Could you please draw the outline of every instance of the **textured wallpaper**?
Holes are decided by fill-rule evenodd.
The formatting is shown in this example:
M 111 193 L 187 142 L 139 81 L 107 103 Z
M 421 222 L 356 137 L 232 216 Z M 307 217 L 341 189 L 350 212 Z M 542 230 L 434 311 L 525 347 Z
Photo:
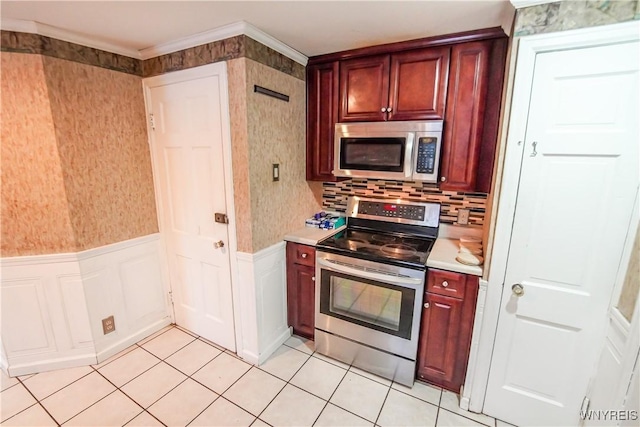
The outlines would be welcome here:
M 527 7 L 517 10 L 514 28 L 514 35 L 519 36 L 560 31 L 604 25 L 640 19 L 640 0 L 573 0 L 571 1 L 560 1 Z
M 321 183 L 308 183 L 305 178 L 305 117 L 306 89 L 305 82 L 301 80 L 257 62 L 247 59 L 247 103 L 250 176 L 249 180 L 251 199 L 252 251 L 256 252 L 282 240 L 286 233 L 304 226 L 304 220 L 321 209 Z M 290 96 L 288 103 L 253 91 L 255 84 Z M 276 182 L 272 181 L 272 166 L 275 162 L 280 165 L 280 180 Z
M 140 77 L 102 68 L 50 57 L 43 57 L 43 61 L 68 204 L 68 210 L 75 236 L 77 251 L 84 250 L 158 232 L 150 154 L 147 137 L 143 93 Z
M 1 257 L 72 252 L 76 249 L 68 211 L 63 179 L 54 131 L 54 123 L 50 111 L 42 59 L 40 55 L 1 52 L 1 59 L 1 179 Z
M 252 253 L 251 206 L 251 198 L 249 184 L 249 156 L 248 141 L 247 106 L 246 60 L 242 58 L 232 60 L 227 63 L 229 94 L 229 105 L 231 128 L 233 181 L 235 213 L 238 251 Z

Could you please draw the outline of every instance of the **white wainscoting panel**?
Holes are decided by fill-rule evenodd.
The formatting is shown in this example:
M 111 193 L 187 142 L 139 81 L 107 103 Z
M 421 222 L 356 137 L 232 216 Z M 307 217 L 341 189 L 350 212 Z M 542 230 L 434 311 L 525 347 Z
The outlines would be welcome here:
M 2 268 L 0 325 L 2 344 L 0 367 L 11 376 L 27 374 L 62 368 L 92 364 L 103 360 L 171 323 L 170 312 L 164 297 L 166 284 L 161 266 L 159 234 L 155 234 L 77 253 L 4 258 L 0 262 Z M 102 319 L 114 314 L 116 331 L 107 335 L 102 332 Z
M 239 285 L 241 298 L 242 326 L 243 343 L 239 355 L 249 363 L 262 364 L 291 334 L 287 324 L 286 287 L 285 242 L 281 242 L 253 254 L 237 252 Z
M 6 369 L 9 375 L 13 376 L 49 370 L 95 363 L 95 351 L 87 323 L 87 312 L 83 287 L 76 254 L 51 255 L 5 258 L 1 259 L 2 273 L 1 289 L 2 319 L 1 327 L 3 347 L 6 353 Z
M 164 297 L 166 286 L 162 272 L 160 250 L 160 234 L 155 234 L 81 252 L 78 256 L 84 284 L 90 325 L 99 362 L 142 339 L 151 333 L 171 323 L 169 308 Z M 116 329 L 107 335 L 103 334 L 102 319 L 113 315 Z
M 462 389 L 460 399 L 460 407 L 465 410 L 469 410 L 475 412 L 480 412 L 481 408 L 475 407 L 470 407 L 470 399 L 473 382 L 475 378 L 476 366 L 477 366 L 480 343 L 480 338 L 487 295 L 488 282 L 484 279 L 480 279 L 476 307 L 470 352 L 465 382 Z

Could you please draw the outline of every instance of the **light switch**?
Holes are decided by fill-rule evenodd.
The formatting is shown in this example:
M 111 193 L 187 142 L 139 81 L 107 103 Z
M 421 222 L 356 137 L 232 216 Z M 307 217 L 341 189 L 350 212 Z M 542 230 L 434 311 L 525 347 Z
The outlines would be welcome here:
M 272 180 L 275 181 L 279 181 L 279 164 L 273 164 L 272 175 Z

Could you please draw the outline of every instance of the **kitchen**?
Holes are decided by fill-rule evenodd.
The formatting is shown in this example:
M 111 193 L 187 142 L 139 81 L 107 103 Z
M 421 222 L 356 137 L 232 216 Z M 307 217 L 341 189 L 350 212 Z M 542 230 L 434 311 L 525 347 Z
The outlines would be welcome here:
M 49 289 L 25 286 L 19 292 L 15 282 L 25 277 L 14 278 L 15 297 L 65 301 L 57 306 L 32 308 L 29 313 L 12 313 L 16 318 L 47 314 L 53 326 L 35 327 L 33 336 L 44 336 L 44 345 L 37 340 L 25 344 L 3 331 L 3 345 L 31 345 L 37 352 L 19 348 L 8 356 L 18 366 L 38 365 L 37 353 L 62 349 L 57 319 L 70 315 L 63 310 L 77 298 L 87 311 L 70 313 L 79 321 L 67 340 L 71 342 L 60 363 L 97 354 L 101 361 L 115 353 L 118 347 L 135 343 L 167 323 L 165 301 L 168 276 L 175 273 L 158 268 L 162 251 L 159 238 L 149 238 L 138 245 L 89 254 L 95 248 L 158 232 L 154 199 L 149 197 L 155 190 L 161 231 L 167 209 L 160 204 L 167 189 L 151 178 L 163 166 L 161 153 L 153 152 L 149 159 L 146 132 L 154 135 L 147 125 L 143 95 L 139 89 L 140 79 L 128 74 L 46 57 L 38 74 L 31 79 L 48 97 L 38 98 L 50 115 L 39 120 L 47 129 L 19 128 L 24 132 L 45 132 L 36 137 L 53 158 L 34 159 L 34 170 L 56 170 L 56 186 L 46 195 L 55 212 L 69 212 L 64 217 L 44 218 L 39 207 L 31 214 L 22 210 L 22 218 L 40 221 L 40 228 L 22 222 L 18 241 L 58 244 L 41 253 L 37 247 L 21 253 L 3 250 L 3 257 L 27 255 L 78 253 L 75 259 L 65 259 L 67 270 L 53 274 L 64 277 L 61 294 L 51 294 Z M 185 59 L 168 52 L 143 61 L 144 75 L 149 77 L 145 102 L 153 99 L 155 88 L 167 86 L 165 73 L 179 68 L 188 60 L 193 65 L 204 65 L 217 49 L 226 49 L 228 71 L 230 131 L 219 138 L 234 141 L 223 155 L 232 160 L 233 184 L 229 227 L 235 228 L 216 253 L 237 249 L 238 257 L 230 257 L 232 281 L 240 287 L 231 289 L 235 314 L 242 313 L 242 319 L 234 319 L 237 354 L 251 363 L 262 364 L 290 333 L 286 319 L 286 294 L 284 290 L 284 235 L 300 227 L 309 215 L 327 207 L 326 202 L 338 199 L 345 209 L 348 192 L 340 186 L 305 180 L 305 150 L 301 143 L 305 138 L 304 66 L 283 56 L 264 55 L 264 48 L 248 37 L 235 36 Z M 487 235 L 492 224 L 484 222 L 485 212 L 491 212 L 486 195 L 472 192 L 460 202 L 454 194 L 449 203 L 442 203 L 444 224 L 458 222 L 457 206 L 469 207 L 470 224 L 484 225 Z M 128 119 L 133 123 L 122 130 L 133 143 L 123 147 L 119 138 L 107 139 L 108 130 Z M 291 96 L 289 103 L 254 93 L 254 86 L 262 86 Z M 103 334 L 101 320 L 115 314 L 116 333 Z M 118 56 L 114 68 L 135 70 L 139 64 Z M 26 187 L 13 190 L 23 198 L 27 188 L 44 188 L 35 175 Z M 404 185 L 381 189 L 374 182 L 370 192 L 386 190 L 390 195 L 404 192 Z M 120 108 L 110 109 L 107 95 L 122 93 Z M 176 308 L 177 323 L 190 325 L 188 303 L 182 316 Z M 189 207 L 193 197 L 207 201 L 198 194 L 188 193 L 177 200 Z M 87 129 L 88 141 L 74 131 L 79 120 Z M 34 101 L 20 99 L 18 90 L 16 106 L 34 105 Z M 272 181 L 273 164 L 279 164 L 279 181 Z M 218 222 L 205 231 L 212 235 L 224 224 Z M 148 284 L 148 288 L 125 286 L 127 281 Z M 158 129 L 164 124 L 150 102 Z M 92 157 L 75 150 L 82 146 L 96 154 Z M 64 58 L 74 58 L 78 51 L 64 51 Z M 354 187 L 368 187 L 369 181 L 354 182 Z M 176 299 L 182 298 L 175 286 L 171 288 Z M 125 197 L 112 197 L 114 187 Z M 121 176 L 113 175 L 114 168 L 123 171 Z M 26 64 L 20 73 L 35 68 Z M 22 60 L 29 55 L 10 54 Z M 190 210 L 179 211 L 184 219 Z M 3 32 L 3 48 L 8 45 Z M 92 88 L 85 93 L 77 88 Z M 255 31 L 245 26 L 245 33 Z M 180 254 L 183 260 L 192 255 Z M 25 262 L 23 268 L 34 269 Z M 122 292 L 117 281 L 124 283 Z M 97 92 L 106 98 L 95 98 Z M 485 248 L 491 247 L 485 237 Z M 272 218 L 288 218 L 274 222 Z

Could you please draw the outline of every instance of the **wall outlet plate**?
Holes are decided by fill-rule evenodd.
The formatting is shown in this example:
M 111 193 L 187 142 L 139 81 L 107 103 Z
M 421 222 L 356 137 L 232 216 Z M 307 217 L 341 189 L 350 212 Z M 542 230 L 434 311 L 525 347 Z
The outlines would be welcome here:
M 115 331 L 115 325 L 114 316 L 112 315 L 102 320 L 103 334 L 105 335 L 107 334 Z
M 457 223 L 461 225 L 467 225 L 469 222 L 469 216 L 470 212 L 469 209 L 460 209 L 459 208 L 458 213 Z

